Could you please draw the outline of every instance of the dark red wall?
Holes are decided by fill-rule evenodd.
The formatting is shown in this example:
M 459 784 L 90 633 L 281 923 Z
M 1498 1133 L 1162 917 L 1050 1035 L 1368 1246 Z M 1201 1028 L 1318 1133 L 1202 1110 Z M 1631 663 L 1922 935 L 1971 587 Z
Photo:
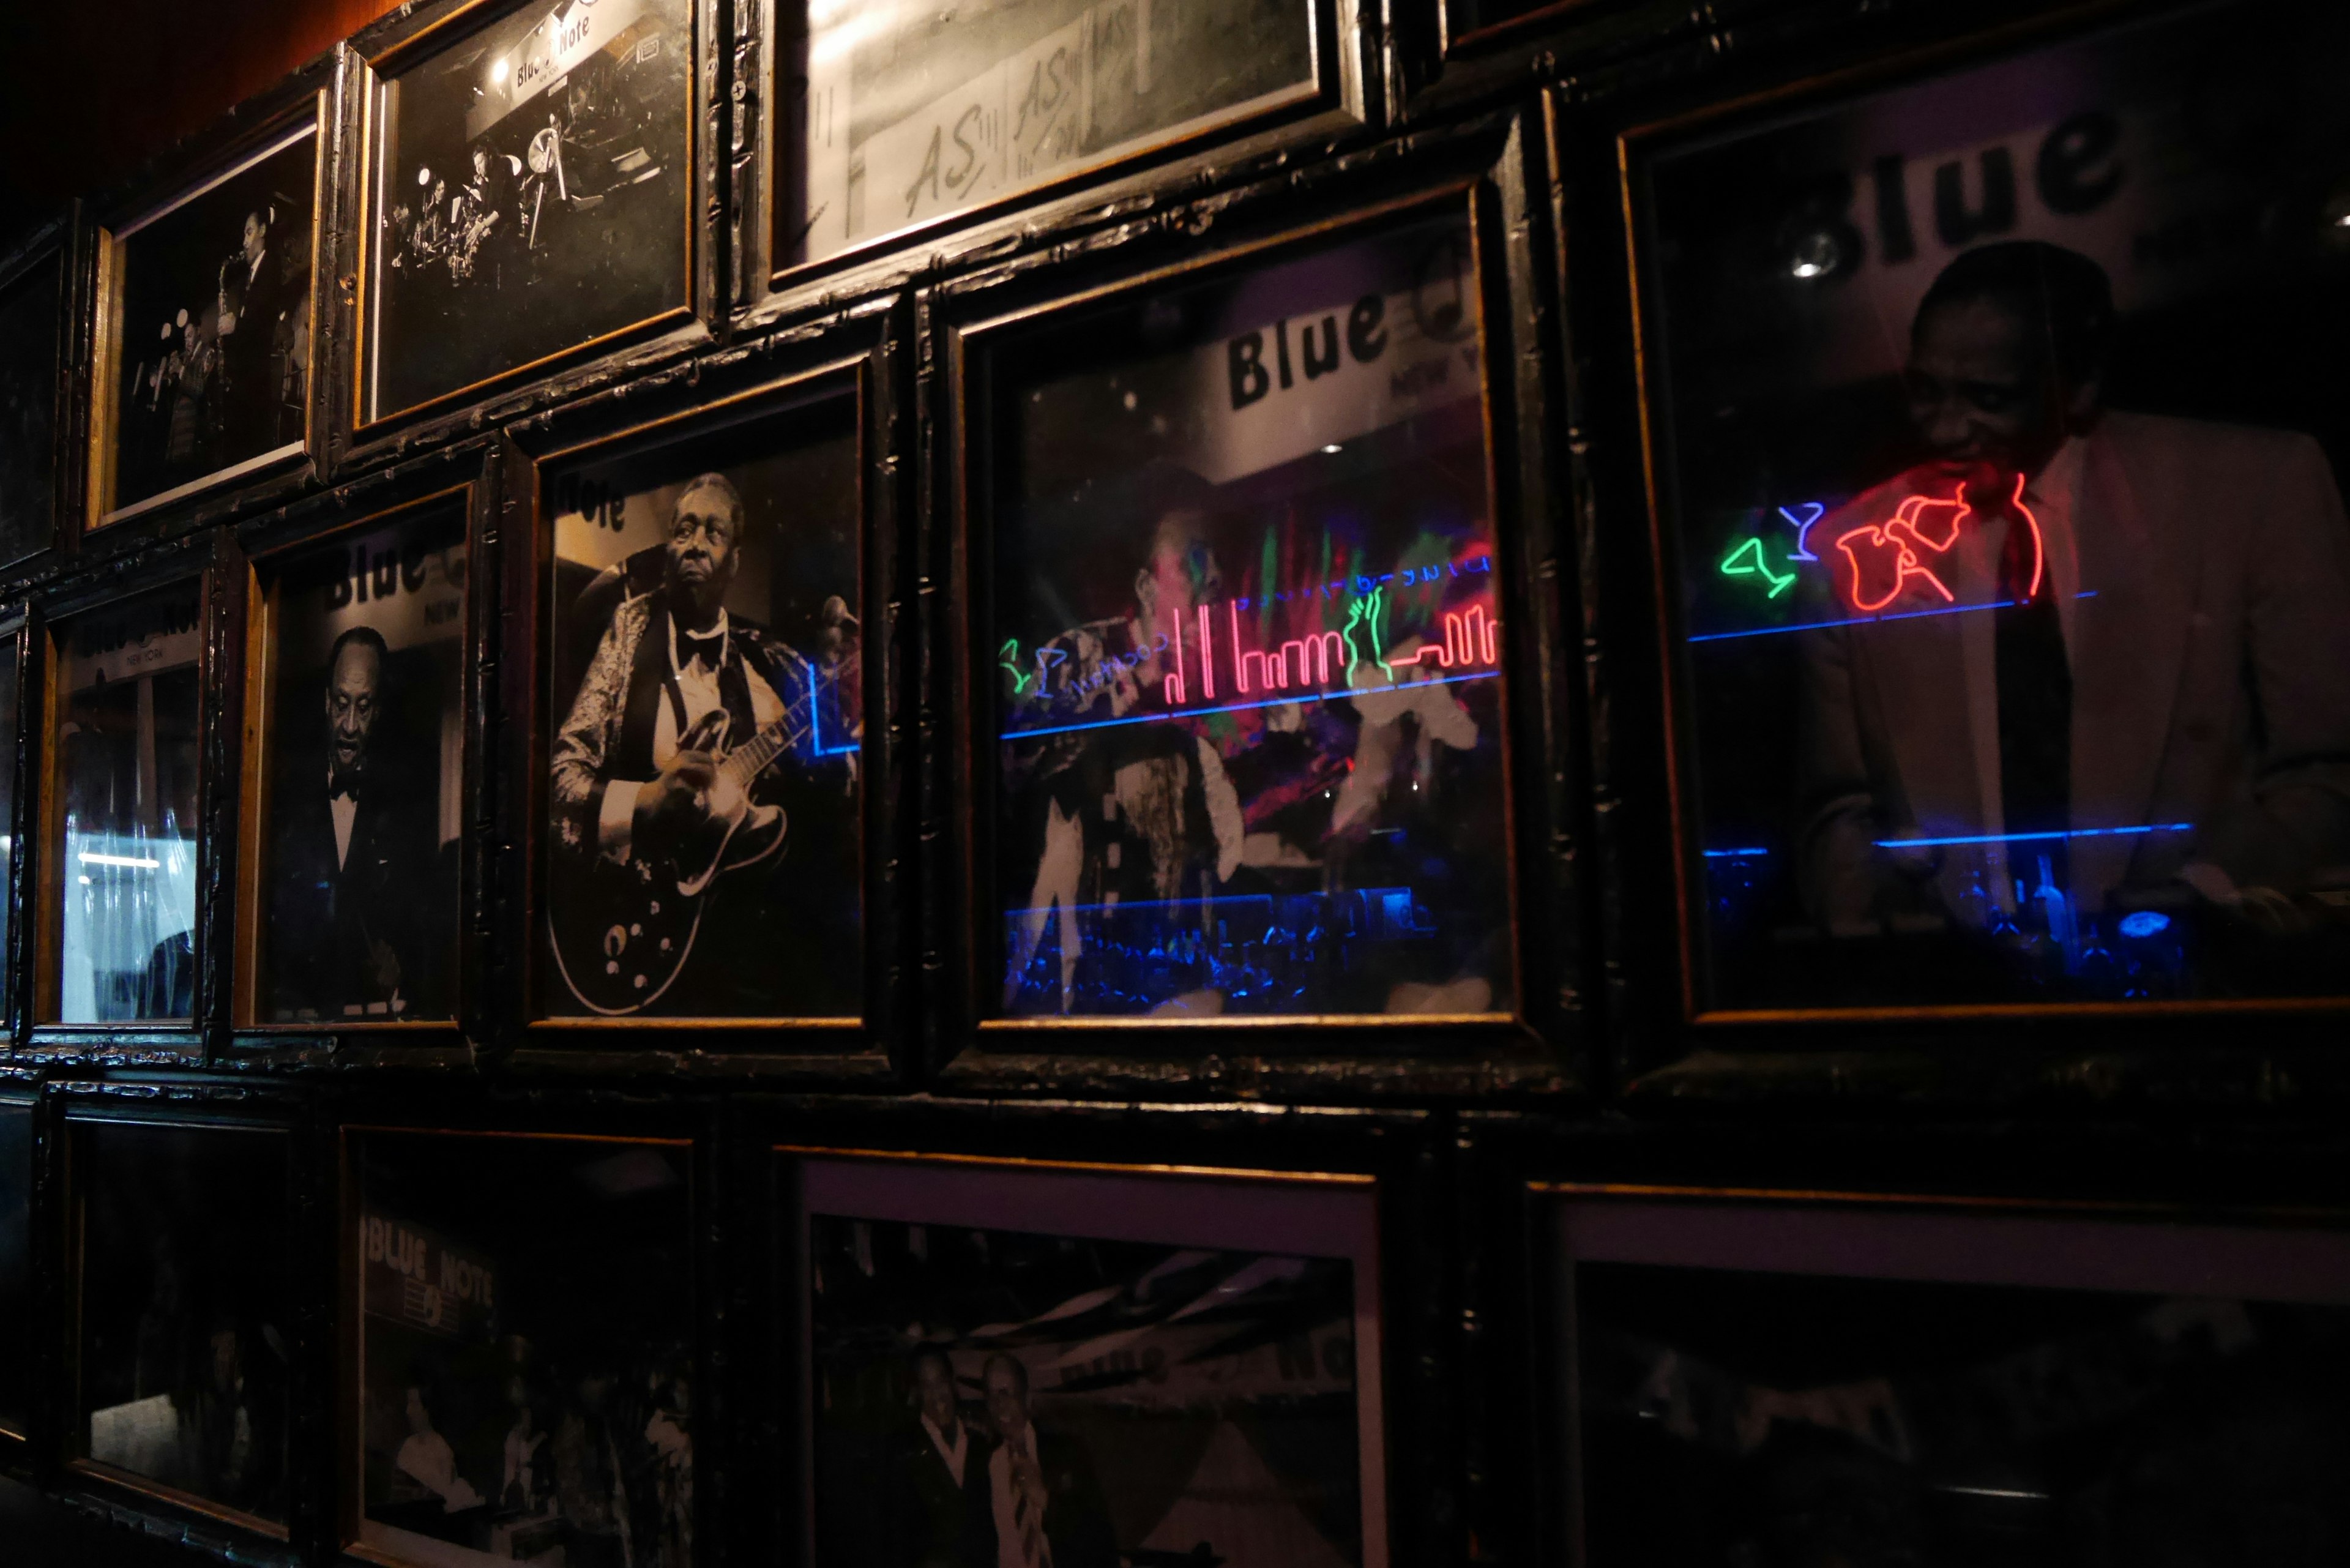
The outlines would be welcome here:
M 0 0 L 0 220 L 12 229 L 66 198 L 102 188 L 180 136 L 201 129 L 228 109 L 399 5 L 400 0 Z

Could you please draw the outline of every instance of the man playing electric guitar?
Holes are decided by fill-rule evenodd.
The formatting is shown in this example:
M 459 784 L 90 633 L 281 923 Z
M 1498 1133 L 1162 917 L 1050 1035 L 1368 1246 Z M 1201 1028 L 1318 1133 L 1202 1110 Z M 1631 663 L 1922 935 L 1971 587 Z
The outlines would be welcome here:
M 679 493 L 662 548 L 659 583 L 640 589 L 628 581 L 552 748 L 550 931 L 557 976 L 546 997 L 555 1012 L 749 1017 L 830 1012 L 823 997 L 855 979 L 856 818 L 843 761 L 817 755 L 844 742 L 855 712 L 837 668 L 827 672 L 724 607 L 739 565 L 745 506 L 726 477 L 705 472 Z

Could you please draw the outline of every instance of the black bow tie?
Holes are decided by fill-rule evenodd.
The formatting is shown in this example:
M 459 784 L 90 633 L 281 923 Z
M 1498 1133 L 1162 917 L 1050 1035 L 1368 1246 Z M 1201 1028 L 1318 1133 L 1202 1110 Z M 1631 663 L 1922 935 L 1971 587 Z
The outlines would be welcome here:
M 723 631 L 699 633 L 680 628 L 681 647 L 685 663 L 698 661 L 713 672 L 719 669 L 722 662 L 727 634 Z
M 356 802 L 360 793 L 363 777 L 362 768 L 356 763 L 348 767 L 338 766 L 330 768 L 329 801 L 347 796 Z

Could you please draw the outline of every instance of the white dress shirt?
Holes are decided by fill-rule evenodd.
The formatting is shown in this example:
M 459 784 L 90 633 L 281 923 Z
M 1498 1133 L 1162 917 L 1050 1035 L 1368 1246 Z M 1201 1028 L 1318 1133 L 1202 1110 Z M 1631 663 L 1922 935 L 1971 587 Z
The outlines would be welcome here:
M 669 618 L 669 662 L 685 711 L 685 730 L 722 706 L 718 672 L 696 660 L 688 665 L 681 663 L 678 628 L 674 618 Z M 599 809 L 598 845 L 602 853 L 622 862 L 629 859 L 637 794 L 646 780 L 613 779 L 607 784 Z M 743 667 L 755 723 L 763 728 L 783 718 L 785 707 L 767 681 L 744 659 Z M 657 768 L 667 768 L 678 753 L 681 731 L 672 704 L 664 701 L 658 704 L 651 756 Z M 711 633 L 721 638 L 721 663 L 731 649 L 731 625 L 723 609 Z M 730 746 L 743 743 L 748 736 L 731 736 Z

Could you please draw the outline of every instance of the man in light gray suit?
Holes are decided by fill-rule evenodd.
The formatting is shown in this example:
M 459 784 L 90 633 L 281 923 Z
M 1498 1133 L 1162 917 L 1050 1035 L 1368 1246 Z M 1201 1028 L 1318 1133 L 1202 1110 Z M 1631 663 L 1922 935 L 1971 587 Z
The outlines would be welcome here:
M 1939 276 L 1916 314 L 1907 379 L 1910 418 L 1935 457 L 1858 497 L 1812 530 L 1844 620 L 1804 635 L 1803 891 L 1814 918 L 1840 935 L 1877 929 L 1890 917 L 1994 928 L 2028 905 L 2071 920 L 2194 894 L 2235 910 L 2272 909 L 2350 866 L 2350 530 L 2327 459 L 2309 436 L 2105 410 L 2101 382 L 2113 308 L 2106 274 L 2090 259 L 2043 242 L 2009 242 L 1963 254 Z

